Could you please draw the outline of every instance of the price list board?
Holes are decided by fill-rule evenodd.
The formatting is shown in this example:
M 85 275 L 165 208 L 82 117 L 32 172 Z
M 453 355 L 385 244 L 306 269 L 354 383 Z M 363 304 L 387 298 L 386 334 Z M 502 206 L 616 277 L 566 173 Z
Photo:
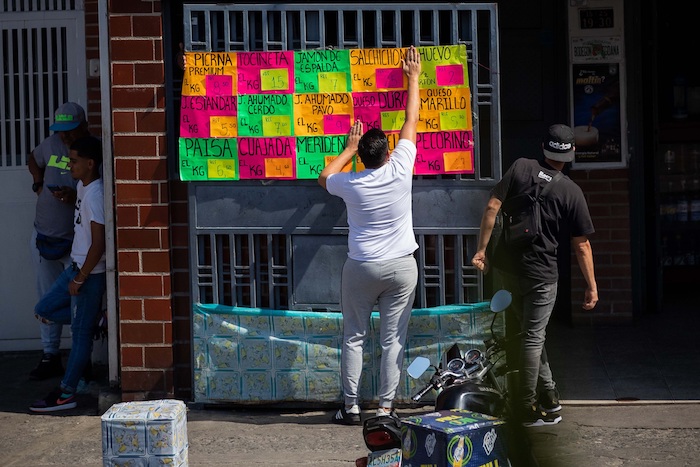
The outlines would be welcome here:
M 186 52 L 180 112 L 179 171 L 182 181 L 269 179 L 316 179 L 327 163 L 343 151 L 352 122 L 362 120 L 365 129 L 380 128 L 388 135 L 390 150 L 394 147 L 404 120 L 407 97 L 407 82 L 401 65 L 407 48 L 390 49 L 362 49 L 212 53 Z M 418 124 L 417 145 L 418 153 L 414 170 L 415 175 L 474 173 L 473 133 L 466 49 L 465 45 L 418 47 L 422 62 L 420 80 L 420 120 Z M 347 170 L 359 171 L 365 169 L 356 156 Z

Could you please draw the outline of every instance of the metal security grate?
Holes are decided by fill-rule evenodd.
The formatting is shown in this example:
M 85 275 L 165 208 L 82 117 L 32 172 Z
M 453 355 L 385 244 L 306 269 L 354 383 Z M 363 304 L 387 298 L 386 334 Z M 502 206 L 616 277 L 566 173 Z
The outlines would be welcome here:
M 59 11 L 82 10 L 84 1 L 80 0 L 5 0 L 0 3 L 0 13 L 5 12 L 28 12 L 51 11 Z
M 292 235 L 250 234 L 197 234 L 197 258 L 195 279 L 199 303 L 213 303 L 231 306 L 241 306 L 280 309 L 305 309 L 332 310 L 338 307 L 337 303 L 310 303 L 300 306 L 292 301 Z M 416 307 L 425 307 L 478 301 L 478 277 L 470 264 L 469 252 L 474 252 L 476 245 L 474 235 L 417 235 L 420 247 L 417 251 L 420 275 Z M 331 277 L 326 277 L 317 284 L 324 288 Z
M 475 174 L 423 176 L 414 178 L 414 221 L 418 242 L 419 284 L 415 307 L 428 307 L 458 303 L 472 303 L 483 299 L 483 277 L 471 266 L 470 259 L 475 250 L 481 213 L 490 188 L 501 176 L 501 162 L 497 12 L 495 4 L 399 3 L 393 4 L 184 4 L 184 41 L 186 51 L 215 51 L 299 50 L 321 48 L 393 48 L 397 47 L 465 44 L 467 48 L 475 140 Z M 191 244 L 196 246 L 191 253 L 193 301 L 201 303 L 297 310 L 338 310 L 340 267 L 347 252 L 346 242 L 347 226 L 343 219 L 328 219 L 314 207 L 321 203 L 330 211 L 328 199 L 319 198 L 319 188 L 314 181 L 298 181 L 292 185 L 280 181 L 259 183 L 239 181 L 226 184 L 195 182 L 189 183 Z M 273 212 L 259 209 L 260 199 L 279 196 L 279 209 Z
M 4 10 L 16 13 L 3 13 L 0 19 L 0 48 L 2 55 L 0 62 L 0 169 L 26 165 L 26 155 L 49 134 L 49 127 L 56 107 L 70 99 L 85 103 L 85 76 L 80 74 L 85 68 L 85 57 L 69 51 L 84 49 L 84 32 L 84 20 L 82 11 L 69 11 L 55 12 L 50 19 L 46 19 L 41 7 L 53 10 L 64 2 L 50 2 L 50 6 L 42 2 L 4 2 Z M 75 2 L 70 2 L 70 8 L 75 8 Z M 27 13 L 17 13 L 17 11 L 31 11 Z
M 230 234 L 219 234 L 199 235 L 197 245 L 198 258 L 197 271 L 200 302 L 232 305 L 273 308 L 287 307 L 290 286 L 288 265 L 291 261 L 291 254 L 287 235 L 258 235 L 252 234 L 238 235 Z

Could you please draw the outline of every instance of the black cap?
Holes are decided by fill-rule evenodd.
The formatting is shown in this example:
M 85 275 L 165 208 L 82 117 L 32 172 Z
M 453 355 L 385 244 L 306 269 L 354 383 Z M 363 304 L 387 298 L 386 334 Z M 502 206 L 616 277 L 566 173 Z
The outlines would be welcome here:
M 546 135 L 543 141 L 543 151 L 546 157 L 552 160 L 562 162 L 569 162 L 573 161 L 575 153 L 574 145 L 575 141 L 574 133 L 570 127 L 562 124 L 555 124 L 550 126 Z

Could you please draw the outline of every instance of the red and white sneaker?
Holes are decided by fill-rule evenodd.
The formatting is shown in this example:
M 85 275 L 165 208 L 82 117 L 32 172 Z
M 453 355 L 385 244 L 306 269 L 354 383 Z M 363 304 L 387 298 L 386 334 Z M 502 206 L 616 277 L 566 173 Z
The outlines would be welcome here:
M 64 393 L 60 388 L 57 388 L 52 391 L 43 399 L 35 401 L 29 408 L 30 411 L 40 413 L 53 412 L 72 409 L 78 406 L 75 398 L 75 394 Z

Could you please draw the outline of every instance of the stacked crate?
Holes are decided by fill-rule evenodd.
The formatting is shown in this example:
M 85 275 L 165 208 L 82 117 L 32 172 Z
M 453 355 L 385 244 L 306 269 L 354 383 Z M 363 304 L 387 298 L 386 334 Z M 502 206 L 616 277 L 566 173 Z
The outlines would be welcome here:
M 128 402 L 115 404 L 106 411 L 101 418 L 102 419 L 103 467 L 151 467 L 167 465 L 171 467 L 186 467 L 188 463 L 188 445 L 186 425 L 186 405 L 180 400 L 161 400 Z

